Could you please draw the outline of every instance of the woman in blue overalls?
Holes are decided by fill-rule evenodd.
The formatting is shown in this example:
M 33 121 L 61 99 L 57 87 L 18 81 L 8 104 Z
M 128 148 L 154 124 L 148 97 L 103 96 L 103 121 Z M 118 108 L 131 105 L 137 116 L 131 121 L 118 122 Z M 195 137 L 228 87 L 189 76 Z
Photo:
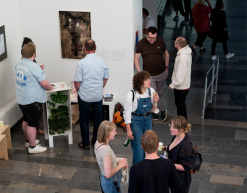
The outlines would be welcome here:
M 143 71 L 137 73 L 133 78 L 133 89 L 127 95 L 125 104 L 124 109 L 124 116 L 125 122 L 127 129 L 127 138 L 131 139 L 131 145 L 133 152 L 133 164 L 137 163 L 141 161 L 145 158 L 145 153 L 141 146 L 141 138 L 143 134 L 144 134 L 146 130 L 152 130 L 152 123 L 151 114 L 152 112 L 157 113 L 160 111 L 157 108 L 157 103 L 159 99 L 158 95 L 153 88 L 150 87 L 150 75 L 147 71 Z

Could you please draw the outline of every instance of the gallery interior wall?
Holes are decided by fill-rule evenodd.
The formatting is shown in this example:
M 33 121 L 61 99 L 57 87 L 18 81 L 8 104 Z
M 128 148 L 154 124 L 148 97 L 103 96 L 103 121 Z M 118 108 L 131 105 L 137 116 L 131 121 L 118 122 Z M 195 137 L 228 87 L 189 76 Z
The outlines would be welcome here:
M 73 59 L 61 59 L 60 37 L 58 10 L 79 11 L 90 11 L 92 20 L 92 38 L 96 41 L 98 53 L 107 53 L 106 61 L 109 65 L 110 69 L 110 79 L 105 89 L 105 93 L 110 93 L 117 94 L 120 102 L 124 102 L 126 93 L 131 87 L 133 73 L 134 75 L 133 59 L 135 43 L 135 33 L 138 29 L 140 38 L 142 16 L 141 14 L 142 0 L 120 0 L 122 1 L 107 0 L 103 2 L 99 0 L 73 0 L 69 1 L 61 0 L 55 0 L 51 1 L 45 0 L 41 1 L 37 0 L 34 5 L 32 0 L 22 0 L 21 2 L 16 0 L 9 0 L 3 2 L 0 7 L 0 25 L 5 25 L 5 29 L 8 54 L 8 58 L 0 62 L 0 108 L 15 97 L 15 84 L 14 67 L 21 57 L 20 51 L 23 37 L 28 36 L 34 41 L 37 46 L 37 62 L 45 64 L 45 73 L 49 82 L 65 81 L 68 85 L 72 80 L 76 66 L 79 60 Z M 112 59 L 112 52 L 119 53 L 123 53 L 123 58 L 117 59 Z
M 17 0 L 10 0 L 6 1 L 4 0 L 0 0 L 0 26 L 4 25 L 5 26 L 5 30 L 7 49 L 7 53 L 8 57 L 2 61 L 0 63 L 0 108 L 5 105 L 9 101 L 14 98 L 16 94 L 15 87 L 14 67 L 17 61 L 20 60 L 20 44 L 21 38 L 20 27 L 18 19 L 19 16 L 17 4 Z
M 135 33 L 138 29 L 140 33 L 142 29 L 142 0 L 92 0 L 51 0 L 35 0 L 35 5 L 32 0 L 23 0 L 18 2 L 21 36 L 31 38 L 37 47 L 37 62 L 45 65 L 45 72 L 47 79 L 51 82 L 65 81 L 69 85 L 73 79 L 74 73 L 79 59 L 62 59 L 61 54 L 60 29 L 59 24 L 59 11 L 87 11 L 91 12 L 91 27 L 92 37 L 96 42 L 98 54 L 103 56 L 110 67 L 110 78 L 104 90 L 105 93 L 110 93 L 118 95 L 118 101 L 124 103 L 126 94 L 131 88 L 134 71 L 133 62 L 135 43 Z

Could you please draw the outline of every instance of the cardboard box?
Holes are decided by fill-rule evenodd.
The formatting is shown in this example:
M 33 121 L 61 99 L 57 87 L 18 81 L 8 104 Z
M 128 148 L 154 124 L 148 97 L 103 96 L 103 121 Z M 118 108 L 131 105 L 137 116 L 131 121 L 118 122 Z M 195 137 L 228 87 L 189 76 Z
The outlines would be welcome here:
M 75 124 L 79 119 L 79 108 L 78 104 L 71 104 L 71 110 L 72 120 L 72 124 Z

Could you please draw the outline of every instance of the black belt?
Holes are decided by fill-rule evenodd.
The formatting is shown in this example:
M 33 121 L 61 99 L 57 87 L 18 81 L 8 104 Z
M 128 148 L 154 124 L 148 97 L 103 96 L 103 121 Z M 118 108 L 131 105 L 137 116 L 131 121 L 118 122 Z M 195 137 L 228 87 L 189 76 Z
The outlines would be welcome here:
M 146 113 L 142 114 L 139 114 L 132 112 L 132 115 L 139 116 L 146 116 L 151 115 L 151 112 Z

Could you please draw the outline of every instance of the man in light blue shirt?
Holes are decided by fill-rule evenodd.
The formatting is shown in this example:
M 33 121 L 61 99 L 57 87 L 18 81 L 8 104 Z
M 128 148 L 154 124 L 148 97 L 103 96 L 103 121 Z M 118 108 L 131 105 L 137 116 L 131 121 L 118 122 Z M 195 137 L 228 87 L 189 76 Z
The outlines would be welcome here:
M 25 147 L 28 148 L 28 153 L 39 153 L 43 152 L 47 150 L 47 148 L 36 144 L 40 143 L 36 138 L 36 134 L 38 125 L 42 118 L 42 103 L 46 102 L 46 95 L 45 90 L 53 90 L 53 88 L 47 80 L 42 70 L 37 63 L 33 62 L 36 56 L 36 48 L 33 43 L 29 43 L 24 45 L 21 51 L 23 59 L 15 65 L 16 86 L 16 90 L 17 102 L 23 114 L 23 120 L 22 127 L 26 141 Z
M 103 89 L 106 84 L 109 77 L 109 70 L 108 66 L 104 60 L 99 57 L 95 54 L 96 48 L 95 42 L 90 39 L 84 43 L 86 56 L 84 59 L 80 60 L 77 66 L 74 77 L 74 81 L 75 87 L 78 92 L 78 98 L 80 117 L 80 126 L 82 141 L 77 144 L 83 149 L 90 150 L 89 141 L 89 120 L 90 108 L 92 107 L 94 123 L 93 137 L 91 143 L 93 147 L 97 139 L 97 134 L 99 125 L 102 121 L 102 107 Z

